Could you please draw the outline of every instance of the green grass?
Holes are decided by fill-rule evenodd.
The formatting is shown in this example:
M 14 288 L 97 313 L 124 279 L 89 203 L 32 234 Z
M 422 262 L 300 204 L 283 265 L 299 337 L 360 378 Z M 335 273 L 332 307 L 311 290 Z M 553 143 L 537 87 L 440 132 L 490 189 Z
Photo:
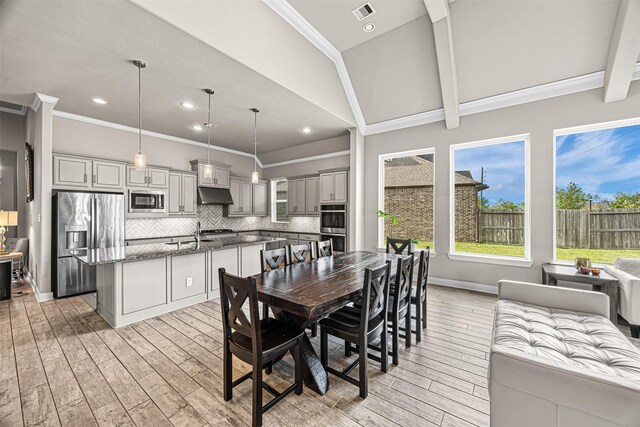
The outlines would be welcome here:
M 612 264 L 615 259 L 619 257 L 640 258 L 640 249 L 624 250 L 588 249 L 573 248 L 569 249 L 557 248 L 557 259 L 571 261 L 578 257 L 584 257 L 589 258 L 595 263 Z M 524 257 L 524 246 L 504 245 L 482 243 L 456 242 L 456 252 L 463 252 L 501 256 Z M 423 248 L 429 245 L 433 251 L 433 242 L 422 241 L 418 241 L 415 248 Z

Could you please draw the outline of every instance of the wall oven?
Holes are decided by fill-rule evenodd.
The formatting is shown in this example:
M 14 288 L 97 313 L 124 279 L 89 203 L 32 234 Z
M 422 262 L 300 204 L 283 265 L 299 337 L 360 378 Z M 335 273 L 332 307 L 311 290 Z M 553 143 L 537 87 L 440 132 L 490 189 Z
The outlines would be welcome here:
M 129 213 L 166 213 L 166 192 L 164 191 L 141 189 L 128 189 L 128 209 Z
M 321 233 L 336 234 L 347 234 L 347 204 L 326 204 L 320 206 L 321 214 L 320 213 L 321 221 Z
M 332 240 L 333 244 L 333 248 L 335 252 L 343 253 L 347 251 L 347 236 L 342 234 L 330 234 L 322 233 L 320 237 L 320 241 Z

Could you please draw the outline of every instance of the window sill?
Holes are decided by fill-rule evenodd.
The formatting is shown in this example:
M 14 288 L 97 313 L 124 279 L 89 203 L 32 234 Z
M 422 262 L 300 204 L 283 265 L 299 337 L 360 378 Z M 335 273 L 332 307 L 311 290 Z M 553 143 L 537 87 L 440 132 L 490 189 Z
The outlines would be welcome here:
M 563 260 L 554 260 L 549 263 L 553 265 L 558 265 L 569 266 L 574 267 L 574 263 L 573 261 Z M 597 262 L 592 262 L 592 267 L 595 267 L 600 269 L 604 269 L 605 266 L 613 266 L 613 263 L 610 264 Z
M 511 257 L 491 256 L 480 254 L 454 252 L 447 254 L 450 260 L 457 261 L 461 261 L 500 265 L 529 268 L 533 265 L 533 261 L 528 259 Z

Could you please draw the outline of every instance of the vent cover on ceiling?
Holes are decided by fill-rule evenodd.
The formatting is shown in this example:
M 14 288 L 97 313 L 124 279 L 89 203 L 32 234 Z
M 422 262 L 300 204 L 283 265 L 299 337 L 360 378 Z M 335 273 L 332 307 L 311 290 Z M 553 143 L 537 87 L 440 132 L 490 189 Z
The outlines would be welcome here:
M 368 2 L 357 8 L 352 11 L 359 21 L 361 21 L 371 15 L 375 13 L 375 11 L 372 6 L 370 2 Z

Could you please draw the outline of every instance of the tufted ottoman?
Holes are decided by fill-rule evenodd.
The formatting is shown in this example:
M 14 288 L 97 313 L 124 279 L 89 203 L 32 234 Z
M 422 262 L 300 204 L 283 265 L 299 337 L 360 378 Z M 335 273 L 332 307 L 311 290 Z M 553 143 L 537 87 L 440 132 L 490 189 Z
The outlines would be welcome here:
M 496 307 L 492 342 L 490 354 L 489 387 L 491 402 L 491 427 L 539 427 L 640 426 L 640 351 L 608 320 L 609 306 L 607 296 L 600 293 L 562 288 L 555 288 L 520 282 L 500 281 L 499 286 L 499 300 Z

